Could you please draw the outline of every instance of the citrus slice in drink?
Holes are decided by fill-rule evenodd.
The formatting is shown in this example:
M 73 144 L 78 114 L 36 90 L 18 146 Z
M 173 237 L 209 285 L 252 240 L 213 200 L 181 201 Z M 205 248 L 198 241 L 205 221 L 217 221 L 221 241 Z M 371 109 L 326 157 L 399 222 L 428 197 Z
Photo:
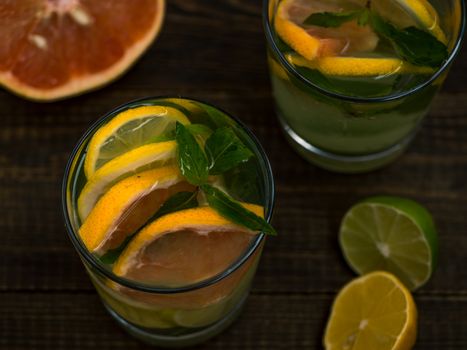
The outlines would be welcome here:
M 350 2 L 341 4 L 334 1 L 331 2 L 319 0 L 284 0 L 279 3 L 274 21 L 274 26 L 276 31 L 282 40 L 307 60 L 313 60 L 320 57 L 350 55 L 359 53 L 372 52 L 376 47 L 379 41 L 378 37 L 368 25 L 364 26 L 358 25 L 357 20 L 348 22 L 337 28 L 328 28 L 304 25 L 303 23 L 308 16 L 314 13 L 327 12 L 340 12 L 344 10 L 352 10 L 360 8 Z
M 183 191 L 194 191 L 194 186 L 188 184 L 175 166 L 168 166 L 142 172 L 129 177 L 115 184 L 101 197 L 79 229 L 79 234 L 88 250 L 100 256 L 104 254 L 109 250 L 117 248 L 130 236 L 143 226 L 150 217 L 154 215 L 164 202 L 173 194 Z
M 345 258 L 354 271 L 362 275 L 375 270 L 384 270 L 393 273 L 411 290 L 417 289 L 428 281 L 436 264 L 438 248 L 437 243 L 437 233 L 431 216 L 427 210 L 419 204 L 411 200 L 397 197 L 374 197 L 365 200 L 352 207 L 346 214 L 341 224 L 339 241 Z
M 275 29 L 280 38 L 292 48 L 299 55 L 292 53 L 286 53 L 285 57 L 292 65 L 318 70 L 328 76 L 381 76 L 398 73 L 429 74 L 433 73 L 433 69 L 429 67 L 421 67 L 415 66 L 398 58 L 378 56 L 373 53 L 379 43 L 379 38 L 370 25 L 360 25 L 357 19 L 346 22 L 336 28 L 303 24 L 306 18 L 312 14 L 325 12 L 338 13 L 343 13 L 360 9 L 367 3 L 360 0 L 343 2 L 336 1 L 328 2 L 317 0 L 284 0 L 279 3 L 274 22 Z M 392 11 L 389 7 L 380 6 L 379 11 Z M 371 3 L 380 4 L 377 0 Z M 381 1 L 384 3 L 392 1 Z
M 411 350 L 416 340 L 417 311 L 415 303 L 410 293 L 402 283 L 393 275 L 385 272 L 377 271 L 356 279 L 347 284 L 339 293 L 334 302 L 325 332 L 324 343 L 326 350 L 342 349 L 363 350 L 377 349 L 382 350 Z
M 153 142 L 163 135 L 166 135 L 174 132 L 176 123 L 189 124 L 190 122 L 184 114 L 175 108 L 159 106 L 142 106 L 123 111 L 98 130 L 94 135 L 90 141 L 88 147 L 84 165 L 84 169 L 87 179 L 91 178 L 95 171 L 111 160 L 123 154 L 136 148 Z
M 436 37 L 440 41 L 447 45 L 447 38 L 440 26 L 440 19 L 438 13 L 429 2 L 428 0 L 378 0 L 371 3 L 372 8 L 382 16 L 392 23 L 396 25 L 400 28 L 404 28 L 412 26 L 417 26 L 428 31 Z M 363 1 L 363 5 L 367 2 Z
M 225 270 L 236 261 L 249 246 L 255 233 L 224 218 L 210 207 L 199 207 L 179 211 L 165 215 L 145 226 L 130 242 L 114 265 L 113 272 L 117 275 L 145 283 L 169 287 L 186 286 L 214 276 Z M 255 205 L 245 204 L 246 208 L 258 215 L 263 215 L 263 208 Z
M 175 140 L 145 145 L 134 149 L 115 158 L 106 163 L 101 167 L 91 176 L 81 192 L 78 201 L 78 212 L 81 220 L 84 221 L 89 214 L 99 198 L 114 184 L 125 177 L 138 172 L 166 164 L 175 158 L 177 147 Z
M 0 1 L 0 38 L 0 84 L 19 95 L 36 100 L 54 100 L 81 93 L 101 86 L 113 80 L 129 68 L 147 49 L 160 31 L 165 9 L 165 0 L 24 0 L 20 1 Z

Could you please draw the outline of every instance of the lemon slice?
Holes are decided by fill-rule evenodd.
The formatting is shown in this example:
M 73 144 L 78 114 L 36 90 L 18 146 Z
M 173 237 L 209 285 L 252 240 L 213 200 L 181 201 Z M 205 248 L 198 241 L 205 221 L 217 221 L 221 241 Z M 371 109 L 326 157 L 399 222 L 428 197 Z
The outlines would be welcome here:
M 324 344 L 327 350 L 347 349 L 358 350 L 368 350 L 372 349 L 385 350 L 411 350 L 416 340 L 417 311 L 415 303 L 410 293 L 402 283 L 394 276 L 385 272 L 374 272 L 353 280 L 340 291 L 334 302 L 329 320 L 325 331 Z
M 175 125 L 177 121 L 183 124 L 188 124 L 190 123 L 186 116 L 180 111 L 174 108 L 159 106 L 141 106 L 121 112 L 109 122 L 98 130 L 90 140 L 84 165 L 84 170 L 88 179 L 93 175 L 95 171 L 114 158 L 133 149 L 150 143 L 159 136 L 169 133 L 175 129 Z
M 210 207 L 199 207 L 193 209 L 181 210 L 161 217 L 143 228 L 132 240 L 122 253 L 114 265 L 113 272 L 117 275 L 144 282 L 171 287 L 192 284 L 213 276 L 227 269 L 248 247 L 255 232 L 233 223 L 222 217 Z M 263 215 L 263 207 L 245 203 L 245 207 L 259 215 Z
M 84 221 L 89 214 L 99 198 L 104 193 L 114 184 L 130 173 L 141 172 L 147 168 L 154 167 L 159 164 L 163 164 L 175 158 L 177 146 L 175 141 L 163 142 L 145 145 L 132 150 L 117 157 L 106 163 L 101 167 L 91 176 L 81 192 L 78 201 L 78 212 L 81 220 Z
M 88 250 L 99 255 L 105 254 L 108 250 L 117 248 L 124 242 L 126 238 L 138 230 L 160 207 L 172 194 L 182 191 L 193 191 L 194 187 L 188 184 L 180 173 L 177 167 L 167 166 L 139 173 L 120 181 L 109 189 L 99 200 L 88 216 L 79 230 L 79 234 Z
M 401 28 L 405 28 L 416 24 L 420 27 L 429 31 L 440 41 L 447 45 L 447 38 L 440 26 L 440 19 L 437 12 L 427 0 L 378 0 L 371 3 L 373 9 L 379 13 L 380 15 Z
M 395 58 L 379 58 L 347 57 L 326 57 L 318 58 L 312 61 L 308 61 L 299 55 L 291 53 L 284 55 L 287 60 L 295 66 L 318 70 L 324 74 L 332 76 L 346 76 L 350 77 L 373 76 L 378 76 L 397 73 L 400 74 L 408 73 L 429 74 L 433 73 L 433 68 L 427 67 L 415 66 L 402 60 Z

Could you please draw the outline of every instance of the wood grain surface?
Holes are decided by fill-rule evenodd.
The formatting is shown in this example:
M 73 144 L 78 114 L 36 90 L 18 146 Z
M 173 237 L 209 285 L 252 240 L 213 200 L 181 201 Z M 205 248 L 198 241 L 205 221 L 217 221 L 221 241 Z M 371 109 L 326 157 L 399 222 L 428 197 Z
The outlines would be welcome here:
M 261 21 L 261 4 L 259 0 L 168 0 L 167 17 L 161 36 L 144 57 L 122 78 L 104 89 L 65 101 L 48 104 L 28 102 L 0 90 L 0 349 L 150 349 L 130 337 L 106 314 L 66 234 L 61 214 L 60 191 L 64 167 L 71 150 L 80 136 L 95 119 L 114 107 L 130 100 L 151 95 L 181 95 L 206 100 L 241 118 L 261 140 L 271 160 L 276 180 L 277 194 L 274 224 L 281 236 L 268 240 L 247 306 L 241 317 L 229 330 L 198 348 L 206 349 L 321 349 L 321 338 L 332 300 L 338 290 L 354 276 L 342 259 L 336 239 L 339 222 L 348 207 L 361 198 L 377 194 L 399 195 L 419 200 L 433 213 L 440 233 L 440 253 L 439 266 L 431 281 L 414 295 L 420 312 L 419 333 L 416 349 L 467 349 L 467 147 L 467 49 L 462 51 L 422 130 L 406 154 L 386 169 L 356 176 L 332 174 L 308 164 L 293 152 L 282 135 L 274 113 L 265 56 L 265 45 Z

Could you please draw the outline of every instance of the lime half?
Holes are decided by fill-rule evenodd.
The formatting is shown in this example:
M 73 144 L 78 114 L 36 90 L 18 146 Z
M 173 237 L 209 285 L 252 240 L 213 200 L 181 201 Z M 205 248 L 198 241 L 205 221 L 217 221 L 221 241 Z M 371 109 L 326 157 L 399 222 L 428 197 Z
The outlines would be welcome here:
M 436 264 L 438 250 L 436 229 L 432 218 L 428 211 L 419 204 L 411 200 L 397 197 L 373 197 L 365 200 L 353 206 L 346 214 L 341 224 L 339 241 L 345 258 L 353 270 L 361 275 L 378 270 L 389 271 L 395 275 L 411 290 L 417 289 L 428 281 Z

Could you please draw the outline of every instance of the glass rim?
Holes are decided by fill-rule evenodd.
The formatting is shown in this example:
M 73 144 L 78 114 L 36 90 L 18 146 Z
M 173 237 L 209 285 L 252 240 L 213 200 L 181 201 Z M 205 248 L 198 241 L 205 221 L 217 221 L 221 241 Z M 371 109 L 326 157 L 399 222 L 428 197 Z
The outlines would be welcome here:
M 291 74 L 302 83 L 312 87 L 321 93 L 329 97 L 355 103 L 377 103 L 393 101 L 410 96 L 430 85 L 448 69 L 458 54 L 462 45 L 465 29 L 466 31 L 466 20 L 467 14 L 465 0 L 459 0 L 461 7 L 461 19 L 459 32 L 454 46 L 450 53 L 448 58 L 438 70 L 426 81 L 408 90 L 386 96 L 374 97 L 361 97 L 342 94 L 328 90 L 312 82 L 295 69 L 295 68 L 284 56 L 278 47 L 274 39 L 273 31 L 269 19 L 269 3 L 277 0 L 263 0 L 262 19 L 263 23 L 263 27 L 267 42 L 278 58 L 283 67 Z
M 197 99 L 178 95 L 174 96 L 153 96 L 136 99 L 122 104 L 110 110 L 91 124 L 80 138 L 73 148 L 66 165 L 62 183 L 61 199 L 62 203 L 62 212 L 64 219 L 67 233 L 79 255 L 91 266 L 97 270 L 100 274 L 119 284 L 132 289 L 144 292 L 163 294 L 174 294 L 198 290 L 215 284 L 226 278 L 239 269 L 259 248 L 265 239 L 265 234 L 262 232 L 258 234 L 239 258 L 234 261 L 231 265 L 221 272 L 211 277 L 195 283 L 184 286 L 176 287 L 166 287 L 156 286 L 139 282 L 116 275 L 110 270 L 92 254 L 88 250 L 73 228 L 68 212 L 67 188 L 70 180 L 70 172 L 76 158 L 85 142 L 97 131 L 100 126 L 115 115 L 131 106 L 162 99 L 180 99 L 202 103 L 218 110 L 223 113 L 237 124 L 240 128 L 250 139 L 256 148 L 256 152 L 260 166 L 266 174 L 262 181 L 265 183 L 265 219 L 269 224 L 273 214 L 275 199 L 275 187 L 271 164 L 264 149 L 258 139 L 252 132 L 242 121 L 228 113 L 222 109 L 210 103 Z

